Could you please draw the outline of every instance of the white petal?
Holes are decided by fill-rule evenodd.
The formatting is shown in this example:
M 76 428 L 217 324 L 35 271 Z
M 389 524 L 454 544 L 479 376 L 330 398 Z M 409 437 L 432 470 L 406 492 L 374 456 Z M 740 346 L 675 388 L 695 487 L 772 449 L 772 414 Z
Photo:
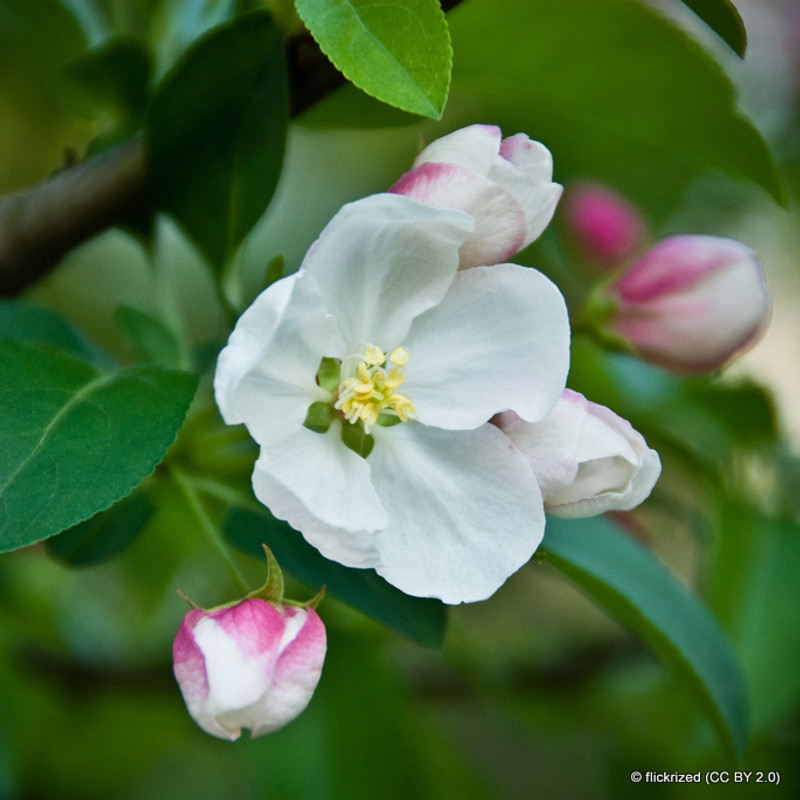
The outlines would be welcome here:
M 298 273 L 274 284 L 262 293 L 239 319 L 226 347 L 220 353 L 214 380 L 215 399 L 227 424 L 245 423 L 253 436 L 261 445 L 284 433 L 287 426 L 301 425 L 311 402 L 329 397 L 314 381 L 322 356 L 336 354 L 343 349 L 333 318 L 326 314 L 313 275 Z
M 527 562 L 541 541 L 544 529 L 544 513 L 538 485 L 527 461 L 495 426 L 488 424 L 472 431 L 444 431 L 411 422 L 376 431 L 376 445 L 370 457 L 376 488 L 389 513 L 389 526 L 377 536 L 384 564 L 376 569 L 389 582 L 410 595 L 437 597 L 450 604 L 483 600 L 495 592 L 511 574 Z
M 435 308 L 421 315 L 414 321 L 406 343 L 410 356 L 402 391 L 415 404 L 417 420 L 425 424 L 450 429 L 468 429 L 477 427 L 499 412 L 511 409 L 528 421 L 542 419 L 556 403 L 564 387 L 569 364 L 570 329 L 563 296 L 551 281 L 536 270 L 509 264 L 460 271 L 445 299 Z
M 327 310 L 334 315 L 350 354 L 360 351 L 365 344 L 374 344 L 388 351 L 402 344 L 412 320 L 416 315 L 438 303 L 446 292 L 457 269 L 459 247 L 475 227 L 472 219 L 461 211 L 434 209 L 400 195 L 386 193 L 367 197 L 343 207 L 326 227 L 305 258 L 302 269 L 315 275 Z
M 436 140 L 426 147 L 414 161 L 414 167 L 424 163 L 436 162 L 456 164 L 470 168 L 483 175 L 488 174 L 490 168 L 499 151 L 501 144 L 501 131 L 499 127 L 492 125 L 475 124 L 457 130 Z
M 387 515 L 372 485 L 368 462 L 343 444 L 340 432 L 341 422 L 335 420 L 328 431 L 322 434 L 300 427 L 288 429 L 283 439 L 272 442 L 269 448 L 263 448 L 254 468 L 253 485 L 256 496 L 277 517 L 285 520 L 296 529 L 307 532 L 309 519 L 315 520 L 326 528 L 339 528 L 346 532 L 373 531 L 385 527 Z M 371 537 L 365 535 L 353 538 L 358 551 L 371 544 Z M 355 544 L 347 539 L 349 548 Z M 369 546 L 367 556 L 372 554 Z

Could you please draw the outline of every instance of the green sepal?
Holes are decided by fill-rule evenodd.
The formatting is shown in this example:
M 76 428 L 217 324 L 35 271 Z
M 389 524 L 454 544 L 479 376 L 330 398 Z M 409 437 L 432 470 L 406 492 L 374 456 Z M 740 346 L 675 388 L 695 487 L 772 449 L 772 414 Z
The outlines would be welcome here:
M 334 408 L 329 404 L 323 401 L 318 401 L 310 404 L 303 426 L 317 433 L 325 433 L 329 428 L 335 416 Z
M 342 427 L 342 441 L 347 447 L 355 452 L 361 457 L 366 459 L 372 451 L 374 444 L 374 438 L 364 430 L 363 426 L 359 424 L 345 423 Z
M 376 424 L 380 425 L 383 427 L 391 427 L 403 421 L 396 414 L 380 413 L 377 419 Z
M 244 599 L 261 599 L 276 606 L 280 606 L 284 601 L 284 581 L 282 572 L 275 557 L 266 544 L 262 545 L 266 557 L 267 565 L 267 577 L 265 583 L 259 588 L 247 594 Z
M 341 381 L 341 364 L 337 359 L 323 356 L 316 376 L 320 387 L 332 393 L 336 392 Z

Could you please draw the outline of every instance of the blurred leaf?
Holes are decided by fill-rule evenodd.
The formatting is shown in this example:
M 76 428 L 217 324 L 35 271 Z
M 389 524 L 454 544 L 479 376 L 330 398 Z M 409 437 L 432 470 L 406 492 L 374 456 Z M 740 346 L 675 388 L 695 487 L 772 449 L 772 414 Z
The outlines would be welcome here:
M 689 176 L 708 166 L 754 181 L 782 202 L 785 190 L 764 139 L 734 105 L 734 88 L 715 61 L 681 30 L 645 4 L 628 0 L 473 0 L 458 6 L 448 15 L 455 51 L 451 106 L 460 92 L 469 102 L 470 114 L 502 125 L 507 132 L 526 131 L 552 149 L 559 179 L 589 176 L 608 182 L 649 208 L 658 202 L 657 193 L 676 196 Z
M 180 347 L 174 333 L 155 317 L 129 306 L 121 305 L 114 311 L 114 321 L 137 360 L 166 367 L 179 367 L 181 358 Z
M 185 227 L 216 268 L 220 270 L 267 207 L 277 184 L 282 164 L 288 121 L 288 91 L 286 63 L 280 34 L 267 13 L 253 12 L 212 30 L 190 48 L 157 89 L 148 113 L 146 131 L 151 181 L 156 204 L 173 214 Z
M 66 65 L 62 73 L 60 85 L 69 103 L 80 112 L 99 120 L 103 128 L 109 129 L 116 139 L 132 134 L 138 127 L 148 101 L 148 87 L 151 69 L 149 54 L 143 45 L 133 40 L 119 38 L 105 44 L 101 47 L 83 54 Z
M 297 11 L 322 50 L 347 79 L 368 94 L 388 104 L 409 112 L 437 119 L 441 118 L 448 92 L 452 62 L 452 49 L 446 20 L 438 0 L 295 0 Z
M 272 518 L 266 511 L 262 514 L 242 509 L 231 509 L 226 516 L 225 531 L 228 538 L 240 549 L 257 557 L 263 558 L 262 544 L 268 544 L 283 570 L 316 590 L 325 584 L 329 593 L 381 623 L 426 646 L 437 648 L 442 646 L 446 622 L 445 606 L 439 601 L 408 596 L 386 582 L 372 570 L 348 568 L 325 558 L 305 541 L 301 534 L 284 522 Z
M 747 37 L 745 25 L 738 11 L 731 0 L 683 0 L 683 2 L 723 39 L 729 47 L 741 57 L 744 57 L 747 45 Z
M 569 577 L 601 607 L 650 646 L 686 687 L 693 692 L 710 718 L 726 748 L 738 756 L 742 755 L 748 739 L 748 701 L 746 684 L 737 658 L 714 618 L 705 606 L 686 590 L 656 558 L 604 518 L 566 521 L 549 517 L 543 546 L 548 560 Z
M 123 552 L 142 531 L 155 513 L 155 506 L 146 494 L 139 492 L 134 492 L 109 508 L 47 540 L 46 545 L 49 553 L 72 566 L 83 566 L 92 565 L 111 558 Z
M 0 343 L 0 437 L 4 444 L 0 456 L 0 552 L 26 546 L 79 523 L 123 497 L 152 472 L 176 437 L 198 383 L 193 375 L 156 368 L 140 368 L 102 374 L 91 365 L 51 350 L 7 341 Z
M 797 668 L 797 657 L 800 652 L 800 597 L 797 590 L 797 577 L 800 572 L 800 527 L 788 520 L 769 517 L 738 499 L 723 496 L 719 510 L 719 535 L 710 598 L 739 652 L 750 685 L 753 734 L 763 732 L 793 715 L 800 702 L 800 672 Z
M 84 340 L 76 330 L 59 316 L 46 309 L 18 301 L 0 301 L 0 339 L 5 339 L 32 344 L 52 346 L 74 356 L 90 360 L 97 354 Z

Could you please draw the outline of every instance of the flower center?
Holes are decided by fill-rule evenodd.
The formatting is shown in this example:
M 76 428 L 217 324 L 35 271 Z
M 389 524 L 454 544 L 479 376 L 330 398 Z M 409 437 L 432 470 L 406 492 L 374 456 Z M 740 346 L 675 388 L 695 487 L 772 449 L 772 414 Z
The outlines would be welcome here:
M 405 379 L 403 369 L 409 359 L 409 352 L 400 346 L 387 357 L 378 346 L 368 345 L 363 352 L 346 360 L 342 367 L 346 375 L 346 364 L 357 362 L 354 370 L 340 382 L 334 407 L 342 413 L 347 421 L 354 424 L 361 421 L 366 433 L 379 421 L 379 416 L 387 415 L 403 422 L 416 412 L 412 403 L 406 396 L 396 392 Z

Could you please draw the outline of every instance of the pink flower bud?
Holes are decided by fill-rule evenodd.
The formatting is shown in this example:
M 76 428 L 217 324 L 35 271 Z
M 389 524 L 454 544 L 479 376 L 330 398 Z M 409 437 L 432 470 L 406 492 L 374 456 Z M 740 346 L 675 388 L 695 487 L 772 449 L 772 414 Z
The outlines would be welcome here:
M 648 447 L 643 437 L 626 421 L 605 407 L 588 401 L 582 394 L 566 389 L 548 416 L 536 423 L 525 422 L 512 412 L 505 412 L 495 417 L 494 421 L 528 460 L 540 486 L 546 511 L 560 517 L 573 518 L 594 516 L 611 510 L 629 510 L 640 504 L 650 493 L 662 470 L 657 452 Z
M 279 608 L 261 599 L 247 599 L 235 605 L 207 612 L 200 609 L 191 610 L 184 619 L 173 645 L 174 672 L 190 715 L 207 733 L 229 740 L 237 740 L 243 727 L 250 728 L 253 738 L 277 730 L 298 716 L 308 704 L 319 680 L 326 651 L 326 633 L 322 622 L 314 610 L 285 606 Z
M 647 226 L 637 209 L 616 193 L 600 185 L 582 184 L 567 191 L 565 202 L 566 222 L 569 232 L 582 255 L 589 261 L 601 267 L 613 267 L 632 255 L 641 247 L 645 237 Z
M 419 154 L 413 166 L 390 190 L 436 208 L 451 208 L 465 211 L 475 220 L 475 229 L 460 249 L 460 268 L 501 263 L 520 251 L 540 235 L 551 219 L 563 188 L 552 180 L 552 156 L 545 146 L 520 133 L 504 139 L 498 126 L 472 125 L 435 140 Z
M 629 341 L 643 359 L 679 373 L 701 373 L 720 368 L 745 349 L 753 345 L 764 331 L 770 312 L 770 303 L 762 268 L 754 252 L 747 246 L 733 239 L 712 236 L 682 235 L 663 240 L 637 260 L 611 287 L 610 294 L 618 307 L 609 324 L 613 331 Z

